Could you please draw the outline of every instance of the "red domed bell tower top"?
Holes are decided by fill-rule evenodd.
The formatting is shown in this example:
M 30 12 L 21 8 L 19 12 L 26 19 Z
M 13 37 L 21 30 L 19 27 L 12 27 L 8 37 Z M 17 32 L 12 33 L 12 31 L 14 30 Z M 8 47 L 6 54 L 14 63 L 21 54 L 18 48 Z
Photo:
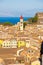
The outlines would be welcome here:
M 20 19 L 23 19 L 22 15 L 21 17 L 20 15 Z

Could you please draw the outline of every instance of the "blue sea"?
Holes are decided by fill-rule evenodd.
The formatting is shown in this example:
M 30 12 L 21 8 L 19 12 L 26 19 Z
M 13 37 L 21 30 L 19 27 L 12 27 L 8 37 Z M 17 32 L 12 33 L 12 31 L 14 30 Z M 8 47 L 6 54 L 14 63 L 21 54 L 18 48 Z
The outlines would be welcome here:
M 0 23 L 8 22 L 12 22 L 10 23 L 15 24 L 20 21 L 20 17 L 0 17 Z M 30 17 L 23 17 L 24 21 L 27 21 L 29 18 Z

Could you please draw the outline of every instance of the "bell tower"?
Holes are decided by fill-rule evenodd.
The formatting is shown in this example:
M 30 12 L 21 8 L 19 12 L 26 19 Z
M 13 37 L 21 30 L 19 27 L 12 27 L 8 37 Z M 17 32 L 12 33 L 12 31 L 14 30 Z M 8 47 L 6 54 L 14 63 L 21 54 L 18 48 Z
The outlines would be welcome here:
M 23 31 L 23 18 L 24 17 L 20 16 L 20 30 Z

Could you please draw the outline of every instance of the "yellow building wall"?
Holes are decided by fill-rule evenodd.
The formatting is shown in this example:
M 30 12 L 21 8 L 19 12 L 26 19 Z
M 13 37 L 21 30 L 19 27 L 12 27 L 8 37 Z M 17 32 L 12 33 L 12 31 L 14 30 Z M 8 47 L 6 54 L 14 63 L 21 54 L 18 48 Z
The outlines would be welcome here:
M 32 61 L 31 65 L 40 65 L 40 61 L 38 60 L 37 60 L 33 62 Z
M 0 48 L 2 48 L 2 46 L 3 40 L 0 40 Z
M 26 43 L 23 41 L 18 41 L 18 42 L 17 46 L 20 47 L 26 46 Z

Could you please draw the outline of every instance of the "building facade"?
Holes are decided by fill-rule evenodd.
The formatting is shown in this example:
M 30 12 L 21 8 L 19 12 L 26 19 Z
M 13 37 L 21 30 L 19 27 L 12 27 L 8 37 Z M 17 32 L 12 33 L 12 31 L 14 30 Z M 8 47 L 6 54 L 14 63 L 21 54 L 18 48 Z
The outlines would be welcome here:
M 38 23 L 43 23 L 43 12 L 40 12 L 35 15 L 38 17 Z

